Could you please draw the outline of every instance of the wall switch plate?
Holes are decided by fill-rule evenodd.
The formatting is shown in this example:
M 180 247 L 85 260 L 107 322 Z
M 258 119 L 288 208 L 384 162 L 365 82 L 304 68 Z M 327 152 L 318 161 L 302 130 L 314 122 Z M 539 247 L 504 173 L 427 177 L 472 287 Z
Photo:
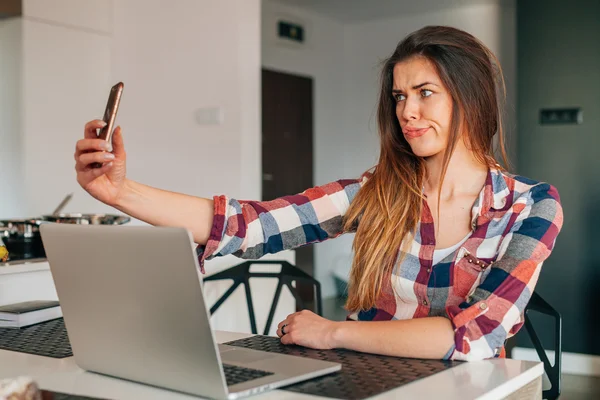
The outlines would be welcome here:
M 195 110 L 195 119 L 198 124 L 203 125 L 221 125 L 224 121 L 224 110 L 220 107 L 203 107 Z
M 583 117 L 581 108 L 564 108 L 560 109 L 540 109 L 540 125 L 553 124 L 581 124 L 583 121 Z

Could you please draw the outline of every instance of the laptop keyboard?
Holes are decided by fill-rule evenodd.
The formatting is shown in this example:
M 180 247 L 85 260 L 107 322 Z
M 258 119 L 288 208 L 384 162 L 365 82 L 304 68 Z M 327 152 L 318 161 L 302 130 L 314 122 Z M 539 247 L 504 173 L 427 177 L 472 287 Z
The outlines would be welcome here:
M 246 368 L 232 365 L 224 364 L 224 370 L 227 386 L 230 386 L 266 376 L 273 375 L 273 373 L 260 370 Z

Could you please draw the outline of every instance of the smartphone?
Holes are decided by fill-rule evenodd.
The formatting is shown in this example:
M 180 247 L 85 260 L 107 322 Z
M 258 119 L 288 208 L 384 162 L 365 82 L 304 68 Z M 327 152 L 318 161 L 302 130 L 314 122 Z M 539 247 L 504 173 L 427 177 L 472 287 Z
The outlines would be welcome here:
M 107 124 L 98 132 L 98 138 L 105 140 L 110 144 L 110 148 L 112 149 L 112 135 L 114 130 L 117 112 L 118 110 L 124 86 L 123 82 L 119 82 L 111 88 L 108 99 L 103 118 L 103 121 Z M 98 168 L 103 165 L 100 163 L 95 163 L 91 166 L 94 168 Z

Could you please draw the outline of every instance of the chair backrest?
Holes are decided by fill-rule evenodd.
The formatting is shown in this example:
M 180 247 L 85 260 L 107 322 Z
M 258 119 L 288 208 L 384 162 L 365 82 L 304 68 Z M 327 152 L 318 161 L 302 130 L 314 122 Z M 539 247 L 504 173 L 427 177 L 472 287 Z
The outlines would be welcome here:
M 538 294 L 534 292 L 525 310 L 525 328 L 530 337 L 536 351 L 540 359 L 543 363 L 545 372 L 551 384 L 551 388 L 543 391 L 543 398 L 552 400 L 557 399 L 561 391 L 561 370 L 562 348 L 562 317 L 557 311 Z M 530 311 L 535 311 L 545 315 L 552 316 L 555 321 L 554 337 L 555 341 L 554 346 L 555 348 L 554 365 L 551 364 L 540 340 L 529 317 Z
M 271 327 L 280 297 L 283 286 L 285 286 L 289 289 L 296 301 L 299 309 L 306 309 L 305 304 L 293 283 L 294 281 L 308 283 L 313 285 L 315 289 L 315 295 L 316 313 L 321 316 L 323 313 L 322 308 L 321 287 L 318 281 L 303 271 L 286 261 L 270 260 L 263 260 L 259 261 L 247 261 L 210 276 L 204 278 L 203 281 L 233 280 L 233 284 L 215 303 L 210 310 L 211 315 L 215 313 L 218 309 L 236 289 L 240 284 L 244 286 L 252 334 L 258 334 L 254 307 L 253 305 L 250 287 L 250 278 L 278 278 L 277 285 L 263 333 L 267 336 Z M 253 264 L 258 264 L 262 265 L 269 264 L 280 265 L 282 269 L 278 272 L 251 272 L 250 269 Z

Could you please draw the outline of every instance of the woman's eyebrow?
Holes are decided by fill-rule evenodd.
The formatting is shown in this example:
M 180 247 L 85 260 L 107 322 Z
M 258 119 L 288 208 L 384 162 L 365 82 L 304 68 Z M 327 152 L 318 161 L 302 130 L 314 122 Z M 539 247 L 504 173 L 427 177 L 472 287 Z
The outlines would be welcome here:
M 436 84 L 431 82 L 423 82 L 423 83 L 416 85 L 411 88 L 414 90 L 416 90 L 426 85 L 431 85 L 439 87 L 440 86 Z M 398 89 L 394 89 L 393 88 L 392 93 L 399 93 L 402 91 Z
M 426 85 L 430 85 L 437 86 L 439 87 L 440 86 L 436 84 L 431 82 L 425 82 L 418 85 L 414 86 L 413 87 L 414 91 L 415 90 L 420 88 Z

